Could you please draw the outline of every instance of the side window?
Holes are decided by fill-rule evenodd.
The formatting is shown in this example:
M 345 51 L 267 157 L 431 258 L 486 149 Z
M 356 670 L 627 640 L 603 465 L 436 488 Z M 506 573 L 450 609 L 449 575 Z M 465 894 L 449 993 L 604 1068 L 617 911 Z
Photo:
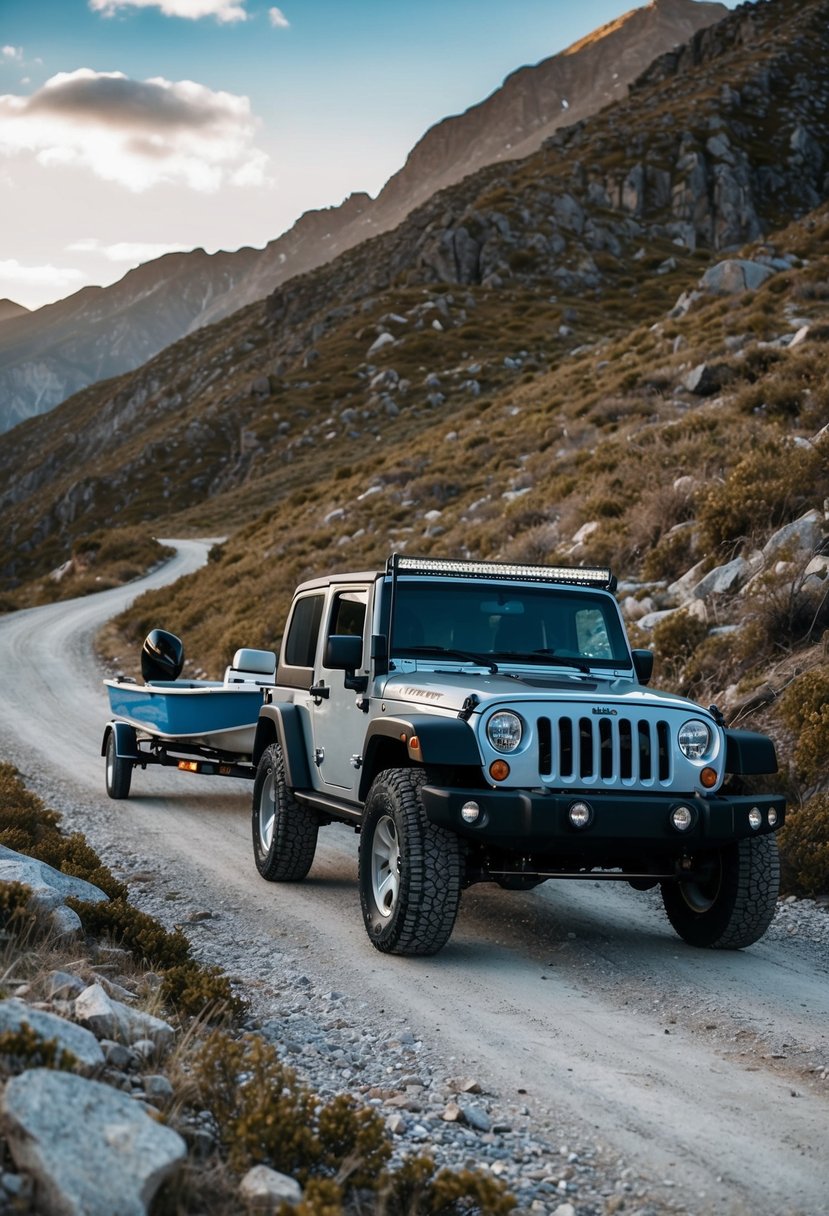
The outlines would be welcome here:
M 319 629 L 322 613 L 324 597 L 321 593 L 304 597 L 296 603 L 289 627 L 284 654 L 284 664 L 292 667 L 313 668 L 315 659 Z
M 347 591 L 336 594 L 333 602 L 328 633 L 332 635 L 363 636 L 367 604 L 367 591 Z

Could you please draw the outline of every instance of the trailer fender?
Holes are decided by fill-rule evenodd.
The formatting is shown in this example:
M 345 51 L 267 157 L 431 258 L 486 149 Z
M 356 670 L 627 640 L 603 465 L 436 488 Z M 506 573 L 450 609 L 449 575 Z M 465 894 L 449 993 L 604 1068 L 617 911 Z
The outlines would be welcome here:
M 116 754 L 119 758 L 139 762 L 140 758 L 135 728 L 127 723 L 118 721 L 112 721 L 107 724 L 104 733 L 101 748 L 101 756 L 106 755 L 108 741 L 110 734 L 114 734 Z
M 291 703 L 272 703 L 262 707 L 258 720 L 252 757 L 253 765 L 257 766 L 266 748 L 273 742 L 278 742 L 284 757 L 286 782 L 290 788 L 304 790 L 312 788 L 302 724 L 298 708 Z

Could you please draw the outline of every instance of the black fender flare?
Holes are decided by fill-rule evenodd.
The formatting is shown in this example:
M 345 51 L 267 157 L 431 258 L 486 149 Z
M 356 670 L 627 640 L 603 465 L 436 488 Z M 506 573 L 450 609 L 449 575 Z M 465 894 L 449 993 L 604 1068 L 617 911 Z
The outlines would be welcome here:
M 457 718 L 444 718 L 421 714 L 413 714 L 404 716 L 378 717 L 369 724 L 363 747 L 363 775 L 360 785 L 363 799 L 375 775 L 374 755 L 385 741 L 394 742 L 414 765 L 481 767 L 482 759 L 474 732 L 465 720 Z
M 108 741 L 110 734 L 114 734 L 116 756 L 122 759 L 136 761 L 140 760 L 136 731 L 134 727 L 128 723 L 120 721 L 111 721 L 106 725 L 101 746 L 101 756 L 106 755 Z
M 771 738 L 759 732 L 725 729 L 726 748 L 725 767 L 727 773 L 742 775 L 773 774 L 778 772 L 778 766 L 774 744 Z
M 257 766 L 266 748 L 273 742 L 278 742 L 283 753 L 286 782 L 290 789 L 308 790 L 312 787 L 306 742 L 298 707 L 290 703 L 273 703 L 262 706 L 259 714 L 252 755 L 253 766 Z

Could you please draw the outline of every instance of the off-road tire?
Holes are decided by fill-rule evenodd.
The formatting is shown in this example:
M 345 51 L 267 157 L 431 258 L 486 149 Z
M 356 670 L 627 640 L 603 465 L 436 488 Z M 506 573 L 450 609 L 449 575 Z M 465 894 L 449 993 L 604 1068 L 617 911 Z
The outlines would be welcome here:
M 316 849 L 319 823 L 315 813 L 298 804 L 286 783 L 283 752 L 278 743 L 273 743 L 264 752 L 258 765 L 254 782 L 252 806 L 252 838 L 255 863 L 261 876 L 271 882 L 298 882 L 306 877 L 312 865 Z
M 420 801 L 420 789 L 426 778 L 422 769 L 402 768 L 382 771 L 373 781 L 366 804 L 360 838 L 359 883 L 364 920 L 370 940 L 380 952 L 414 956 L 434 954 L 444 946 L 452 933 L 459 906 L 462 882 L 461 845 L 456 835 L 429 822 Z
M 708 871 L 706 880 L 698 883 L 667 882 L 661 883 L 662 897 L 668 919 L 679 936 L 693 946 L 727 949 L 738 949 L 751 945 L 762 937 L 774 916 L 779 889 L 780 868 L 777 841 L 773 834 L 738 841 L 703 859 Z
M 106 791 L 109 797 L 116 800 L 126 799 L 130 791 L 132 772 L 134 766 L 132 762 L 117 755 L 116 744 L 116 735 L 114 730 L 110 730 L 107 740 L 105 762 L 105 779 Z

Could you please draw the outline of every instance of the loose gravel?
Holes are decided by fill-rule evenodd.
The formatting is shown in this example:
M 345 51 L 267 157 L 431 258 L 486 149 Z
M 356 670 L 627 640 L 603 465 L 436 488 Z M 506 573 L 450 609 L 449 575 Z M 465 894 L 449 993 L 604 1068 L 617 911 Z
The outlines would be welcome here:
M 69 789 L 21 767 L 30 788 L 61 813 L 66 830 L 83 832 L 117 876 L 129 884 L 131 901 L 169 928 L 180 927 L 188 936 L 195 958 L 223 968 L 250 1006 L 247 1027 L 268 1039 L 303 1080 L 323 1098 L 345 1092 L 379 1111 L 391 1138 L 395 1163 L 415 1153 L 429 1153 L 440 1167 L 484 1169 L 504 1181 L 515 1197 L 520 1216 L 604 1216 L 623 1211 L 626 1216 L 704 1216 L 709 1209 L 705 1195 L 691 1205 L 672 1192 L 672 1180 L 649 1175 L 639 1162 L 625 1160 L 581 1126 L 533 1106 L 520 1089 L 511 1094 L 487 1093 L 483 1079 L 466 1073 L 462 1061 L 443 1055 L 440 1041 L 419 1039 L 406 1022 L 394 1022 L 353 994 L 332 990 L 289 943 L 255 931 L 231 899 L 208 908 L 183 883 L 181 871 L 172 862 L 164 868 L 124 846 L 107 816 L 74 799 Z M 793 939 L 825 956 L 829 938 L 827 909 L 810 900 L 782 899 L 768 935 L 778 939 Z

